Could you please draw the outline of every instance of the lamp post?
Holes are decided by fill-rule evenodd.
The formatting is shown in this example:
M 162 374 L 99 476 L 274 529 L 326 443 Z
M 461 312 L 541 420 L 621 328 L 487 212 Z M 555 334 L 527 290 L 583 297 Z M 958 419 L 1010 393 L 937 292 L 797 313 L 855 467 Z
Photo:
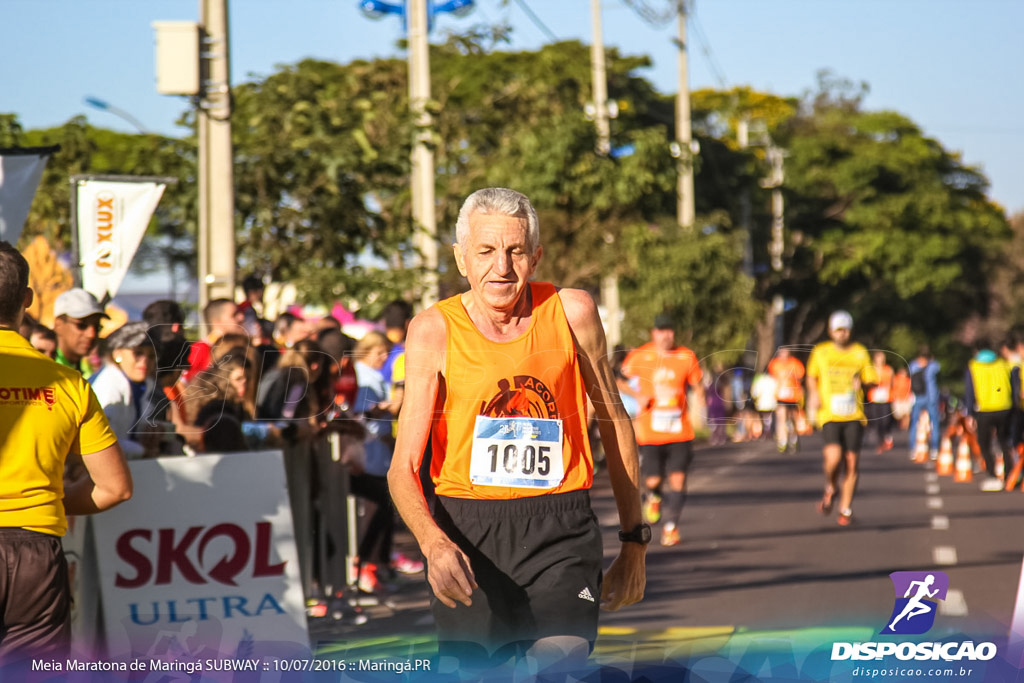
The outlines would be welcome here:
M 146 134 L 150 132 L 146 128 L 138 119 L 122 109 L 113 105 L 106 101 L 93 96 L 86 96 L 84 99 L 85 104 L 99 110 L 107 112 L 125 120 L 138 130 L 139 133 Z
M 434 177 L 434 157 L 429 141 L 432 119 L 425 106 L 431 97 L 428 35 L 432 27 L 434 15 L 449 12 L 461 15 L 469 12 L 474 5 L 474 0 L 448 0 L 442 3 L 431 0 L 408 0 L 402 3 L 384 2 L 380 0 L 361 0 L 359 6 L 370 18 L 379 18 L 388 14 L 401 15 L 408 38 L 409 48 L 408 60 L 410 106 L 419 129 L 411 158 L 412 217 L 417 231 L 413 241 L 421 255 L 426 274 L 421 302 L 425 309 L 437 301 L 439 296 L 438 277 L 438 253 Z

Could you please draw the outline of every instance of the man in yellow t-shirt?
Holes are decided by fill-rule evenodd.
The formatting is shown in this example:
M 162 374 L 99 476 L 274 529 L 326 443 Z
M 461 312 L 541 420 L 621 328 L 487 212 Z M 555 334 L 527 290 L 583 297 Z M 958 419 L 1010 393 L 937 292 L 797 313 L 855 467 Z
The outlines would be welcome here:
M 96 513 L 128 499 L 132 492 L 131 476 L 121 449 L 91 388 L 77 370 L 64 367 L 36 351 L 17 331 L 25 310 L 34 296 L 28 285 L 28 263 L 9 243 L 0 240 L 0 567 L 5 568 L 0 580 L 0 664 L 8 674 L 35 657 L 60 660 L 70 653 L 70 602 L 68 572 L 60 540 L 67 528 L 66 516 Z M 65 481 L 65 466 L 68 460 L 84 467 L 83 476 Z
M 812 350 L 807 367 L 807 406 L 811 417 L 821 429 L 825 440 L 823 452 L 826 484 L 818 509 L 821 514 L 830 514 L 837 491 L 840 496 L 838 525 L 849 526 L 852 521 L 852 500 L 857 485 L 860 450 L 867 421 L 863 405 L 864 393 L 878 382 L 877 374 L 867 350 L 863 345 L 851 342 L 853 318 L 847 311 L 836 311 L 829 317 L 829 341 L 821 342 Z M 839 475 L 845 462 L 845 476 L 840 487 Z

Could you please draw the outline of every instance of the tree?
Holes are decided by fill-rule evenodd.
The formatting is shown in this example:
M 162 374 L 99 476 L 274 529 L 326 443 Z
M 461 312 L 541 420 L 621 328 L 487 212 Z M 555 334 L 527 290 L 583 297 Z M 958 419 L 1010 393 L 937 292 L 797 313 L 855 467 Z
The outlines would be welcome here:
M 1001 210 L 985 198 L 987 182 L 979 170 L 966 166 L 902 115 L 894 112 L 865 112 L 845 84 L 822 79 L 822 90 L 805 103 L 799 114 L 778 129 L 778 137 L 788 149 L 785 184 L 789 232 L 786 274 L 775 286 L 798 304 L 790 334 L 791 341 L 810 342 L 820 334 L 829 311 L 840 306 L 851 310 L 858 321 L 858 336 L 882 347 L 907 336 L 899 330 L 910 328 L 919 342 L 954 334 L 957 322 L 988 311 L 987 284 L 991 265 L 1010 234 Z
M 270 274 L 275 280 L 295 280 L 310 301 L 324 303 L 343 297 L 361 301 L 387 300 L 413 288 L 417 273 L 406 267 L 401 253 L 410 249 L 411 224 L 408 214 L 407 172 L 412 127 L 404 101 L 394 102 L 394 93 L 404 90 L 404 62 L 396 60 L 358 61 L 345 66 L 307 59 L 260 81 L 236 87 L 233 131 L 236 154 L 236 207 L 239 217 L 239 257 L 243 269 Z

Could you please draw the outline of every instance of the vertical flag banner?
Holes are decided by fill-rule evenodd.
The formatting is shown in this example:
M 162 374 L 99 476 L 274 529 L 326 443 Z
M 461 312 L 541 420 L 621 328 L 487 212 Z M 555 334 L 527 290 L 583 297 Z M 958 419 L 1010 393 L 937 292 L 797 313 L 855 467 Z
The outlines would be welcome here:
M 0 239 L 15 244 L 21 234 L 44 169 L 50 155 L 60 147 L 47 147 L 45 148 L 24 148 L 0 149 Z
M 82 268 L 82 287 L 102 301 L 105 296 L 114 297 L 123 281 L 167 183 L 147 179 L 133 180 L 127 176 L 124 180 L 100 179 L 81 179 L 76 182 L 76 209 L 79 263 Z

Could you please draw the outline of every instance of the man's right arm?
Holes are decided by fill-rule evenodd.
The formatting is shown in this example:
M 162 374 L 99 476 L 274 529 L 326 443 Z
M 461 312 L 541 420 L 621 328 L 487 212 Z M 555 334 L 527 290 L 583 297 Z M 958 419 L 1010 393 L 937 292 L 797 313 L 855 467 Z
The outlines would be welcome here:
M 92 514 L 109 509 L 131 498 L 133 490 L 132 478 L 120 445 L 117 442 L 97 452 L 80 456 L 88 475 L 66 484 L 64 495 L 65 513 L 69 515 L 81 515 Z
M 438 526 L 431 515 L 420 483 L 419 472 L 430 433 L 446 355 L 446 327 L 442 314 L 435 309 L 428 309 L 414 318 L 409 327 L 406 345 L 406 377 L 403 407 L 399 415 L 397 439 L 388 478 L 389 489 L 397 510 L 416 539 L 427 562 L 429 582 L 436 597 L 446 606 L 454 608 L 457 601 L 469 606 L 471 595 L 476 583 L 468 558 Z

